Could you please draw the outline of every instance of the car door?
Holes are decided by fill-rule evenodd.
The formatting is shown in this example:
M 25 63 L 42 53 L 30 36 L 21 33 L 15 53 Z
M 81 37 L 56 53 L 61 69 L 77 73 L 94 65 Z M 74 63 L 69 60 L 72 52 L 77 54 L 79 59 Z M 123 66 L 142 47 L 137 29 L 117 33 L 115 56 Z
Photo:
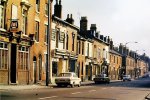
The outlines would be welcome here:
M 73 72 L 73 77 L 75 84 L 79 84 L 79 80 L 78 76 L 74 73 Z

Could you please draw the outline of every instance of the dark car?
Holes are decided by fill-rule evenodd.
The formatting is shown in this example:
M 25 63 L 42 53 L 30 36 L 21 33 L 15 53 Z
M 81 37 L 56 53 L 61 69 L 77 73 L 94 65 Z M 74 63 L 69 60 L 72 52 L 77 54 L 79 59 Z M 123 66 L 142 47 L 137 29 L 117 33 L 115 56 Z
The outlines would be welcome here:
M 99 74 L 101 75 L 96 75 L 96 77 L 94 79 L 95 84 L 102 83 L 110 83 L 110 78 L 106 76 L 108 75 L 104 74 Z

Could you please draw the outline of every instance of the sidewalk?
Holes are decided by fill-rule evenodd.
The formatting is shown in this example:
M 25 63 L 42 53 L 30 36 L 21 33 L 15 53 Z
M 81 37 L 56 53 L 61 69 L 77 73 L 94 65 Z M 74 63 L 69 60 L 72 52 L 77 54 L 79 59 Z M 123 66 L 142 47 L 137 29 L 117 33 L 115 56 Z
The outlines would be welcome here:
M 45 84 L 39 85 L 41 84 L 34 84 L 32 85 L 0 85 L 0 91 L 7 90 L 22 90 L 26 89 L 26 90 L 30 89 L 34 90 L 35 89 L 50 88 L 54 88 L 53 87 L 57 85 L 55 84 L 50 84 L 49 86 L 45 86 Z M 81 82 L 81 86 L 86 86 L 90 85 L 95 84 L 94 81 L 87 81 L 85 82 Z M 112 80 L 109 82 L 118 82 L 122 80 L 120 80 Z

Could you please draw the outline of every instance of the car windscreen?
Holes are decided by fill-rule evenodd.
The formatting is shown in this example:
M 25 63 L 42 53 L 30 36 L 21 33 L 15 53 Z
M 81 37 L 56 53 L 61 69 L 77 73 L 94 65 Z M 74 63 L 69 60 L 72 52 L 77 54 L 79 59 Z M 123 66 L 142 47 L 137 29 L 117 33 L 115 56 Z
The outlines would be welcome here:
M 60 72 L 59 77 L 70 77 L 71 75 L 71 73 L 61 73 Z

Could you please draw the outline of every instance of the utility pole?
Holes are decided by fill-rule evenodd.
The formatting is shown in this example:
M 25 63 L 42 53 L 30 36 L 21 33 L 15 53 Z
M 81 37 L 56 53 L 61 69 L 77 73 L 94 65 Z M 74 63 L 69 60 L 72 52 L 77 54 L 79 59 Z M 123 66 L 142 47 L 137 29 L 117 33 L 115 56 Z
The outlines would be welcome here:
M 51 25 L 52 19 L 51 21 L 52 17 L 51 14 L 52 16 L 52 4 L 53 0 L 48 0 L 48 21 L 47 36 L 47 48 L 46 63 L 46 85 L 47 87 L 50 82 L 51 84 L 52 73 L 52 69 L 50 61 L 51 63 L 51 34 L 50 36 L 51 30 Z

